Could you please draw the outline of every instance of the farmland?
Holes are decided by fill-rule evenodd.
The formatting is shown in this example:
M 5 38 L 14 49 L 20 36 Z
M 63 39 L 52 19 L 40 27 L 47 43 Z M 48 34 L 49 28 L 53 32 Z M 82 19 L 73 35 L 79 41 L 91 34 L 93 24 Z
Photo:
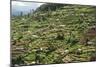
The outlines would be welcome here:
M 33 12 L 26 15 L 23 15 L 22 13 L 18 16 L 12 16 L 11 21 L 11 44 L 12 64 L 15 65 L 15 64 L 22 65 L 30 65 L 49 64 L 56 64 L 63 63 L 84 62 L 95 61 L 96 59 L 96 15 L 96 8 L 95 6 L 79 5 L 61 4 L 54 4 L 48 3 L 42 5 L 34 11 Z

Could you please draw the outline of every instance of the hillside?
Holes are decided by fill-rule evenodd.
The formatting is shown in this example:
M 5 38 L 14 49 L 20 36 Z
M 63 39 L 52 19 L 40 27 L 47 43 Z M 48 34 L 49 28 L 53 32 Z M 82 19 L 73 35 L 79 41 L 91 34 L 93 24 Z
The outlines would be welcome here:
M 95 57 L 96 49 L 96 27 L 95 29 L 96 21 L 96 16 L 95 18 L 96 12 L 96 7 L 94 6 L 77 5 L 59 4 L 43 4 L 34 12 L 27 15 L 21 16 L 22 15 L 18 16 L 12 17 L 11 26 L 11 34 L 12 56 L 12 64 L 25 65 L 44 64 L 52 64 L 65 63 L 80 62 L 95 61 L 96 55 Z

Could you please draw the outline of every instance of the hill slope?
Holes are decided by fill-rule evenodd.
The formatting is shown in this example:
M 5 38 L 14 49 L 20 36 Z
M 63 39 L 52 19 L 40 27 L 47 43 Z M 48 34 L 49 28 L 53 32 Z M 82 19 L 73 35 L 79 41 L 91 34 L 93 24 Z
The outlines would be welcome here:
M 95 13 L 96 15 L 95 6 L 86 6 L 78 5 L 52 4 L 43 4 L 33 13 L 27 15 L 21 16 L 12 17 L 11 27 L 12 31 L 11 30 L 12 39 L 11 37 L 12 43 L 11 41 L 12 47 L 12 60 L 13 64 L 25 65 L 38 64 L 47 64 L 64 63 L 76 62 L 89 61 L 95 61 L 95 51 L 96 47 L 95 46 L 96 34 L 95 30 L 96 20 Z

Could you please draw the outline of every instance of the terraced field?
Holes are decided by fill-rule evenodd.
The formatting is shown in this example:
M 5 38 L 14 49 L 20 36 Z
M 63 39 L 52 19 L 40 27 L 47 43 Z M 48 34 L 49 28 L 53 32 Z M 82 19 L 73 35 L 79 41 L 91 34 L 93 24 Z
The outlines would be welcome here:
M 96 16 L 95 18 L 96 10 L 95 12 L 96 8 L 95 6 L 76 5 L 60 4 L 44 4 L 40 6 L 35 12 L 27 14 L 28 15 L 12 16 L 11 27 L 11 34 L 12 56 L 12 64 L 15 65 L 29 65 L 48 64 L 54 64 L 63 63 L 82 62 L 95 61 L 96 59 L 96 26 L 95 28 L 96 22 Z

